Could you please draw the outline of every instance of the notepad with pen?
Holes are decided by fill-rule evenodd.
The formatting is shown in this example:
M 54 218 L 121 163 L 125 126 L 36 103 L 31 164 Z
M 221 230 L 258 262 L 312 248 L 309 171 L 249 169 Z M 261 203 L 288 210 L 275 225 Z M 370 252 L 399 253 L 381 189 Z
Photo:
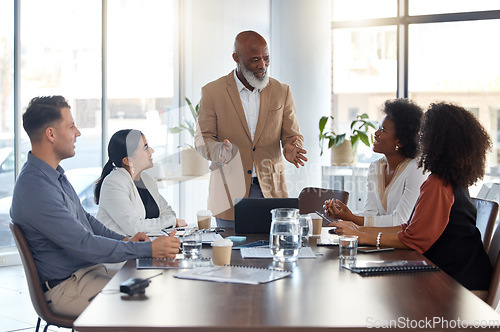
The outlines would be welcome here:
M 426 262 L 422 260 L 381 260 L 379 261 L 357 261 L 356 264 L 343 266 L 345 268 L 352 271 L 357 273 L 363 276 L 369 276 L 393 273 L 415 272 L 422 271 L 435 271 L 439 270 L 439 268 Z
M 204 267 L 186 271 L 183 271 L 175 274 L 174 277 L 184 279 L 188 279 L 210 281 L 232 283 L 253 284 L 253 285 L 270 282 L 279 279 L 284 278 L 292 274 L 290 271 L 277 270 L 273 269 L 242 266 L 216 266 L 212 267 Z

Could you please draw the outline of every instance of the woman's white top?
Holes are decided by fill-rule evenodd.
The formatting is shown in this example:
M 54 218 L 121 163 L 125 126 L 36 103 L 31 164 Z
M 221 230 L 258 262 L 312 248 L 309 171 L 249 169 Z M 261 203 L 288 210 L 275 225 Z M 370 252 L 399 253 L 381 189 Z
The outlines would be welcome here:
M 385 180 L 385 173 L 387 162 L 386 158 L 384 157 L 370 164 L 367 181 L 367 198 L 365 203 L 364 210 L 360 215 L 364 217 L 364 225 L 369 226 L 386 227 L 397 226 L 408 221 L 408 220 L 420 193 L 420 187 L 427 177 L 427 174 L 423 174 L 422 170 L 417 168 L 417 160 L 408 158 L 399 164 L 389 184 L 386 187 Z
M 175 227 L 176 223 L 176 214 L 164 198 L 160 195 L 156 181 L 148 174 L 142 171 L 141 176 L 142 181 L 158 206 L 160 214 L 158 218 L 146 219 L 146 211 L 143 202 L 135 185 L 130 175 L 126 169 L 122 168 L 115 168 L 106 177 L 102 184 L 99 203 L 99 208 L 96 216 L 99 221 L 112 230 L 125 236 L 132 236 L 139 232 L 156 232 L 164 228 L 171 226 Z

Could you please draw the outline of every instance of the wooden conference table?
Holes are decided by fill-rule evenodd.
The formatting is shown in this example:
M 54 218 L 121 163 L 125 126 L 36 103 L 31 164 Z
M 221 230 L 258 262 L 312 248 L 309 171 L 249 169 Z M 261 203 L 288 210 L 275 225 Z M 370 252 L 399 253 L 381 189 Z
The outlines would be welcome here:
M 422 327 L 441 331 L 447 327 L 463 327 L 455 330 L 469 330 L 463 322 L 486 326 L 496 324 L 498 330 L 500 316 L 490 307 L 443 272 L 423 272 L 364 277 L 339 267 L 338 247 L 317 247 L 313 245 L 313 250 L 321 254 L 315 259 L 301 259 L 296 263 L 285 267 L 294 271 L 290 277 L 264 284 L 250 285 L 179 279 L 172 277 L 179 270 L 136 270 L 134 260 L 128 261 L 74 323 L 76 331 L 155 331 L 167 329 L 189 331 L 284 331 L 341 330 L 358 331 L 381 326 L 404 327 Z M 150 277 L 160 272 L 165 273 L 153 279 L 146 291 L 147 299 L 134 301 L 121 299 L 122 294 L 118 292 L 120 283 L 132 277 Z M 358 260 L 398 259 L 423 260 L 423 256 L 412 250 L 394 250 L 396 251 L 365 254 L 358 254 Z M 272 259 L 242 259 L 239 251 L 233 250 L 231 264 L 264 267 L 273 267 Z M 203 248 L 203 257 L 212 257 L 211 247 Z M 247 235 L 247 243 L 267 236 Z

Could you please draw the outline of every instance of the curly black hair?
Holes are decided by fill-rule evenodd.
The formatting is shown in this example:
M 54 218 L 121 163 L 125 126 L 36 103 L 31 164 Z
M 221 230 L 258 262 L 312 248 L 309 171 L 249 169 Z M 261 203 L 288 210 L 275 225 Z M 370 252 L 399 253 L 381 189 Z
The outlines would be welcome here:
M 425 115 L 421 131 L 421 144 L 422 154 L 419 162 L 419 166 L 432 173 L 437 175 L 448 184 L 458 187 L 465 188 L 473 184 L 484 176 L 487 151 L 491 149 L 491 140 L 485 129 L 473 115 L 463 107 L 450 103 L 441 102 L 430 105 Z
M 419 132 L 424 112 L 422 108 L 412 101 L 408 99 L 398 98 L 400 99 L 387 100 L 384 104 L 383 112 L 395 123 L 396 131 L 396 136 L 401 145 L 400 152 L 408 158 L 415 158 L 419 152 Z

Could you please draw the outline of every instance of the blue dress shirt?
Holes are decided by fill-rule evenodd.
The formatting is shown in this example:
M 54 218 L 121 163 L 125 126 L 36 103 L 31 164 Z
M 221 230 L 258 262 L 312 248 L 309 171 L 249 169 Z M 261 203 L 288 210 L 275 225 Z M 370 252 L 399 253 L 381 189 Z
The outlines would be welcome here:
M 59 165 L 56 170 L 40 159 L 34 156 L 30 152 L 16 183 L 13 195 L 11 210 L 11 218 L 22 230 L 31 249 L 41 281 L 57 279 L 65 279 L 78 269 L 101 263 L 114 263 L 141 257 L 152 257 L 152 242 L 136 242 L 122 241 L 123 236 L 110 230 L 83 209 L 78 196 L 64 174 L 63 168 Z

